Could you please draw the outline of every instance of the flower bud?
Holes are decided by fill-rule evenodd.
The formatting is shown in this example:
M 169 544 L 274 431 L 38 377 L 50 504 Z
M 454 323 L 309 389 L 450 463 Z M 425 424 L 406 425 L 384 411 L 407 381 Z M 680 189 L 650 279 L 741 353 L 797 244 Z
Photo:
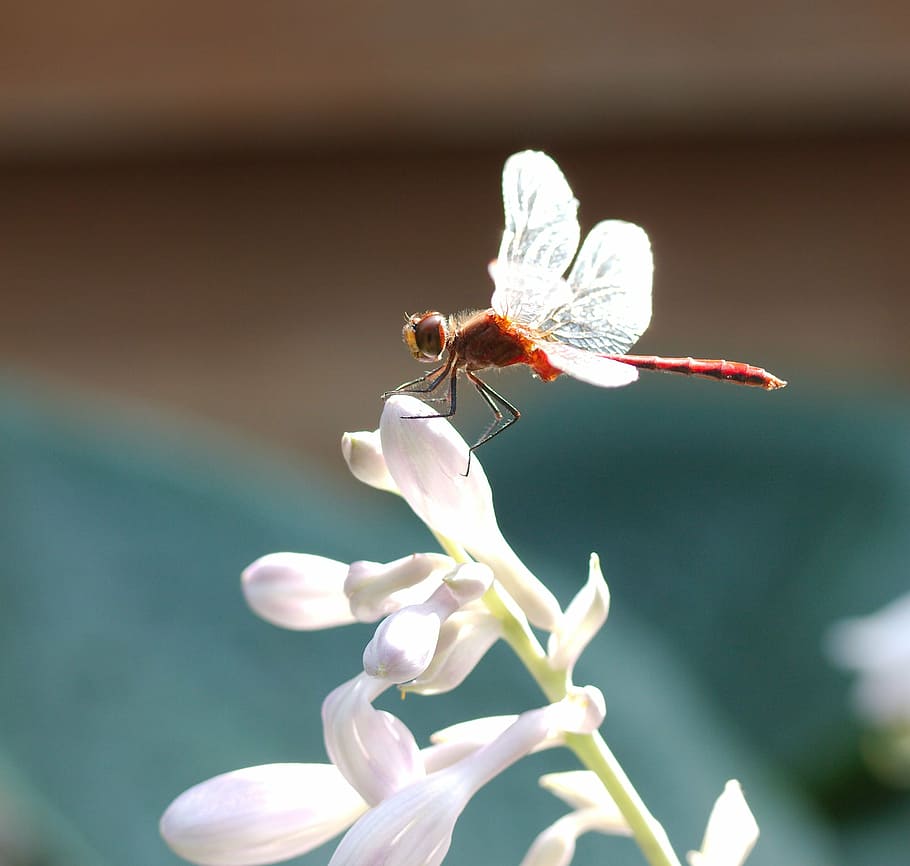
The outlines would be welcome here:
M 372 487 L 394 493 L 399 492 L 388 471 L 382 452 L 378 430 L 345 433 L 342 439 L 342 453 L 352 474 L 360 481 Z
M 242 574 L 242 588 L 247 603 L 256 614 L 267 621 L 287 629 L 308 630 L 322 629 L 355 622 L 348 599 L 344 592 L 344 583 L 349 570 L 346 564 L 320 556 L 295 553 L 274 553 L 262 557 L 251 564 Z
M 360 560 L 351 564 L 344 582 L 344 591 L 349 601 L 351 610 L 360 622 L 373 622 L 405 606 L 424 602 L 440 585 L 443 578 L 455 569 L 455 562 L 448 556 L 431 553 L 417 553 L 386 564 Z
M 603 576 L 597 554 L 591 553 L 588 579 L 559 618 L 555 629 L 548 639 L 548 661 L 555 670 L 566 670 L 570 677 L 575 664 L 583 651 L 597 633 L 607 618 L 610 599 L 609 590 Z

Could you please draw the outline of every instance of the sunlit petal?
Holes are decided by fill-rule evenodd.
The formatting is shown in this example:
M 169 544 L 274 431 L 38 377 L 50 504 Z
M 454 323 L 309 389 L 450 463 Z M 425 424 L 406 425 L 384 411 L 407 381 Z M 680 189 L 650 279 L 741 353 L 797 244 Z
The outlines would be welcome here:
M 571 673 L 578 658 L 605 622 L 608 614 L 610 597 L 608 588 L 602 573 L 598 556 L 591 553 L 588 580 L 563 613 L 548 641 L 548 658 L 552 667 L 557 670 L 565 670 Z
M 492 494 L 481 464 L 474 454 L 468 471 L 469 448 L 448 420 L 431 417 L 435 410 L 415 398 L 399 395 L 386 401 L 380 424 L 382 447 L 389 471 L 407 502 L 419 517 L 435 531 L 459 544 L 476 559 L 489 565 L 532 622 L 543 628 L 553 628 L 559 614 L 559 606 L 552 594 L 520 561 L 505 541 L 498 527 L 493 509 Z
M 306 630 L 324 629 L 355 622 L 348 599 L 344 592 L 344 584 L 348 571 L 347 564 L 323 557 L 307 554 L 282 552 L 266 555 L 255 561 L 242 574 L 242 587 L 247 603 L 258 616 L 273 624 L 289 629 Z
M 709 817 L 704 838 L 700 851 L 688 852 L 687 857 L 690 866 L 742 866 L 759 837 L 759 829 L 754 817 L 745 800 L 740 783 L 734 779 L 727 782 L 724 790 L 716 802 Z
M 446 620 L 441 629 L 434 656 L 430 664 L 420 676 L 408 683 L 407 690 L 426 695 L 438 694 L 450 691 L 462 683 L 502 634 L 502 623 L 483 609 L 468 608 L 456 612 Z
M 350 608 L 360 622 L 373 622 L 405 606 L 425 602 L 440 585 L 444 577 L 455 570 L 456 565 L 453 559 L 445 555 L 432 553 L 418 553 L 387 563 L 360 561 L 351 563 L 344 584 L 344 591 L 350 602 Z
M 387 682 L 361 674 L 337 688 L 326 697 L 322 708 L 323 730 L 327 754 L 343 775 L 368 803 L 375 804 L 425 776 L 424 764 L 414 736 L 403 722 L 392 714 L 374 708 L 371 702 L 391 685 Z
M 352 474 L 360 481 L 372 487 L 394 493 L 399 492 L 388 471 L 382 452 L 378 430 L 345 433 L 342 439 L 342 453 Z
M 175 799 L 161 818 L 160 831 L 167 844 L 180 856 L 194 863 L 210 866 L 254 866 L 272 863 L 300 855 L 317 847 L 344 830 L 367 809 L 367 805 L 334 766 L 326 764 L 273 764 L 238 770 L 215 777 L 190 788 Z

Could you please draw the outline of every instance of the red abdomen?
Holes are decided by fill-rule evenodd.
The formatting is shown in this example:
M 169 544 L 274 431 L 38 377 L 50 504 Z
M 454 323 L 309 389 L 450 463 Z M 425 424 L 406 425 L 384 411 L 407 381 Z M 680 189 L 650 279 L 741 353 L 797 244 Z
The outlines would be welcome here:
M 784 387 L 787 383 L 762 368 L 739 362 L 722 360 L 685 358 L 666 358 L 658 356 L 616 355 L 605 357 L 640 368 L 687 375 L 692 375 L 772 390 Z

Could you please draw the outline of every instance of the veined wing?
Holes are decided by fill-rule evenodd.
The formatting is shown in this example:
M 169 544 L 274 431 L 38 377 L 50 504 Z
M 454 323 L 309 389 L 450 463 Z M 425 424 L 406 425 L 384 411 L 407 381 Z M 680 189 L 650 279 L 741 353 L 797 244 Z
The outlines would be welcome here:
M 637 380 L 638 376 L 637 368 L 564 343 L 543 341 L 535 343 L 535 347 L 544 353 L 551 366 L 581 381 L 601 387 L 618 387 L 626 385 Z
M 567 280 L 571 298 L 567 301 L 559 299 L 536 325 L 555 339 L 589 351 L 604 354 L 623 354 L 638 341 L 650 322 L 653 262 L 648 235 L 638 226 L 627 222 L 611 220 L 598 223 L 586 237 Z
M 498 259 L 500 264 L 515 268 L 517 273 L 536 274 L 535 281 L 544 281 L 548 278 L 555 282 L 564 274 L 578 248 L 580 233 L 577 218 L 578 203 L 559 167 L 551 158 L 542 152 L 526 151 L 512 155 L 506 162 L 503 171 L 503 195 L 505 226 Z M 534 304 L 524 297 L 524 280 L 510 280 L 497 284 L 492 301 L 493 308 L 501 314 L 522 321 L 533 317 Z

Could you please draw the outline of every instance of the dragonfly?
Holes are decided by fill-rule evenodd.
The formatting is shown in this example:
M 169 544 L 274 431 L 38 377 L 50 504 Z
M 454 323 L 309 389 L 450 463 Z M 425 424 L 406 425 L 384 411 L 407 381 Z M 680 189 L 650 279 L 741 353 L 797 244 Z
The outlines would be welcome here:
M 564 374 L 589 384 L 606 388 L 624 386 L 636 380 L 641 369 L 697 376 L 770 390 L 782 389 L 787 382 L 757 366 L 735 361 L 626 354 L 645 332 L 651 320 L 653 261 L 648 234 L 635 223 L 609 219 L 595 224 L 579 247 L 578 202 L 557 163 L 544 152 L 524 151 L 507 158 L 502 179 L 505 227 L 497 259 L 488 266 L 495 287 L 489 309 L 447 316 L 435 310 L 409 316 L 403 330 L 403 339 L 415 360 L 438 365 L 433 370 L 382 395 L 384 400 L 394 394 L 412 394 L 443 405 L 441 412 L 419 418 L 450 417 L 456 414 L 458 377 L 464 373 L 493 413 L 493 422 L 470 450 L 478 448 L 519 420 L 521 411 L 476 374 L 486 370 L 524 364 L 541 380 L 551 381 Z

